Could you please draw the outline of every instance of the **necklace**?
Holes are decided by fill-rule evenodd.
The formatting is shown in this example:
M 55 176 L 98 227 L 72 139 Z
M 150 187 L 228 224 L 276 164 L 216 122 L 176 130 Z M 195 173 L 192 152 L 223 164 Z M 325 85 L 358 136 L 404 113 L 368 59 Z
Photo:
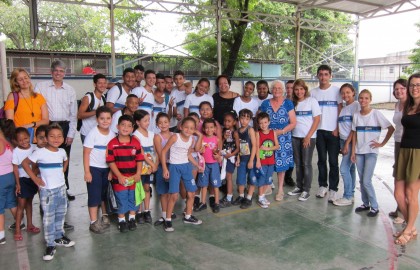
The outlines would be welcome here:
M 34 117 L 33 106 L 33 100 L 31 95 L 30 94 L 31 106 L 29 106 L 29 104 L 27 100 L 27 97 L 26 99 L 22 92 L 21 91 L 20 95 L 21 94 L 23 99 L 28 106 L 28 108 L 29 108 L 31 112 L 31 116 Z

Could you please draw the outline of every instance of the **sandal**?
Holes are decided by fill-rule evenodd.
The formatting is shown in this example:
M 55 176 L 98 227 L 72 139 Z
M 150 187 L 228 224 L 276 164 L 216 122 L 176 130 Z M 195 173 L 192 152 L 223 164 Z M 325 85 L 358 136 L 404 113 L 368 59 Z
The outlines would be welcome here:
M 413 238 L 413 234 L 411 233 L 401 233 L 401 235 L 393 242 L 397 245 L 405 245 L 409 243 Z
M 22 235 L 20 234 L 14 234 L 14 240 L 17 241 L 22 241 L 23 239 Z
M 282 201 L 284 197 L 284 194 L 282 193 L 277 193 L 275 197 L 275 200 L 278 201 Z
M 412 236 L 412 238 L 417 238 L 418 233 L 415 227 L 411 232 Z M 400 231 L 395 233 L 392 235 L 396 238 L 399 238 L 404 232 L 405 231 Z
M 27 232 L 33 233 L 35 234 L 40 233 L 41 229 L 40 231 L 40 228 L 33 226 L 32 227 L 28 227 L 27 230 Z

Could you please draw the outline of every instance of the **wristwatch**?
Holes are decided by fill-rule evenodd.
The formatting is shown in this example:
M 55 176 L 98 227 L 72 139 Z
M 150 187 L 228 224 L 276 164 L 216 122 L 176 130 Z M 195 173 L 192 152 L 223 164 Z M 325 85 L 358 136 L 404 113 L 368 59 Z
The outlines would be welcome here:
M 33 127 L 36 127 L 36 122 L 34 121 L 35 122 L 31 122 L 33 123 Z

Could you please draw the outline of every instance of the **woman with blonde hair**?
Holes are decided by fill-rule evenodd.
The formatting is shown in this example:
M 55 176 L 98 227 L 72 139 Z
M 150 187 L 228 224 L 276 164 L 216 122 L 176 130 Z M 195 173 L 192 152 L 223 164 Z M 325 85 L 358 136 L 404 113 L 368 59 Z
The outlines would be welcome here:
M 11 73 L 10 82 L 11 92 L 8 96 L 4 107 L 6 116 L 6 118 L 14 121 L 16 127 L 24 127 L 30 129 L 34 129 L 39 126 L 49 124 L 49 119 L 48 108 L 44 97 L 40 94 L 34 92 L 34 88 L 31 82 L 30 75 L 25 69 L 17 68 Z M 16 107 L 15 105 L 15 97 L 19 99 Z

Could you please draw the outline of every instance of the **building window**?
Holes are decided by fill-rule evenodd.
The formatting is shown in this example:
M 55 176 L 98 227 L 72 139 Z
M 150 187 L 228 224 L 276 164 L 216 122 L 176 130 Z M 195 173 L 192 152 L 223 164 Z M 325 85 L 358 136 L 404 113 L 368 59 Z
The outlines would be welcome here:
M 30 73 L 31 71 L 30 58 L 15 58 L 15 56 L 12 60 L 13 69 L 18 68 L 22 68 L 26 70 Z
M 389 67 L 389 73 L 392 74 L 394 73 L 394 67 Z

